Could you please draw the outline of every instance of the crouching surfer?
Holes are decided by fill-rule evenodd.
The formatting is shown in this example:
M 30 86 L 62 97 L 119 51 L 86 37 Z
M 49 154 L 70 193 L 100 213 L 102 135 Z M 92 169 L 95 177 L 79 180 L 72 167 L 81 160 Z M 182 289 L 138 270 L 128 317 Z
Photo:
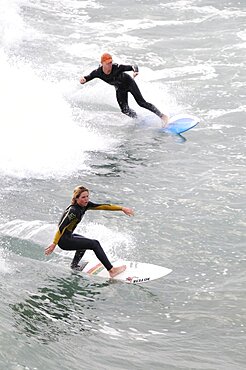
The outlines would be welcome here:
M 45 249 L 45 255 L 49 255 L 55 250 L 57 243 L 61 249 L 70 251 L 71 250 L 76 250 L 75 254 L 70 267 L 75 270 L 82 270 L 84 266 L 80 266 L 79 263 L 83 256 L 86 250 L 93 250 L 96 256 L 109 272 L 109 276 L 112 278 L 121 273 L 126 269 L 126 265 L 118 266 L 113 266 L 106 255 L 99 241 L 87 238 L 73 232 L 82 219 L 86 211 L 91 210 L 121 211 L 126 215 L 131 216 L 134 214 L 133 209 L 112 204 L 102 204 L 94 203 L 89 200 L 89 190 L 83 186 L 77 186 L 73 192 L 71 203 L 66 209 L 63 214 L 58 225 L 58 229 L 51 244 Z

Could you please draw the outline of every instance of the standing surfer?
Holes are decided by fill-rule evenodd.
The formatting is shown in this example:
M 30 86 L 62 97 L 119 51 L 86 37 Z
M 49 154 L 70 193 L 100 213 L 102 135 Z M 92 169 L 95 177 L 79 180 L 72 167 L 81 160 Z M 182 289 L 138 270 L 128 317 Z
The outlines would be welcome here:
M 101 56 L 101 65 L 96 69 L 92 71 L 89 75 L 81 77 L 80 82 L 82 85 L 90 81 L 95 78 L 98 78 L 115 87 L 116 91 L 116 97 L 122 113 L 123 113 L 133 118 L 137 118 L 136 112 L 129 107 L 128 102 L 128 95 L 129 91 L 132 94 L 138 105 L 152 112 L 161 118 L 163 122 L 164 128 L 168 122 L 168 116 L 162 113 L 152 104 L 146 101 L 143 97 L 134 79 L 139 73 L 137 65 L 126 65 L 113 63 L 112 55 L 105 53 Z M 133 70 L 133 78 L 125 72 Z

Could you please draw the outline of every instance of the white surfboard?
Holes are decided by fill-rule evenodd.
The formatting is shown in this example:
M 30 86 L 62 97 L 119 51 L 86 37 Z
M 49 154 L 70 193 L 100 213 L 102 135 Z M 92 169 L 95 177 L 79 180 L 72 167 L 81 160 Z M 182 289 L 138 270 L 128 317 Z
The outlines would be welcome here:
M 147 263 L 135 262 L 133 261 L 117 260 L 112 263 L 115 267 L 123 265 L 127 266 L 125 271 L 111 279 L 115 280 L 119 280 L 128 283 L 136 284 L 145 283 L 165 276 L 172 272 L 172 270 L 161 266 Z M 111 278 L 110 277 L 108 272 L 102 264 L 98 261 L 92 261 L 87 263 L 82 271 L 84 273 L 89 275 L 101 277 L 107 279 Z

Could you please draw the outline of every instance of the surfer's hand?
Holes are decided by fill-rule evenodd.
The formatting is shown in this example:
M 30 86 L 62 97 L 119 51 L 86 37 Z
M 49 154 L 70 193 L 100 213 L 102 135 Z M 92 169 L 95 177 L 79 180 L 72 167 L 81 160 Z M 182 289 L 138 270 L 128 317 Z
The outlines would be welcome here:
M 133 72 L 133 78 L 135 78 L 138 74 L 138 72 Z
M 83 77 L 80 78 L 80 83 L 82 84 L 86 83 L 86 79 Z
M 133 216 L 134 215 L 134 211 L 130 208 L 124 207 L 122 207 L 122 211 L 127 215 L 129 216 Z
M 54 250 L 56 246 L 57 245 L 53 243 L 49 245 L 45 250 L 45 255 L 47 256 L 51 254 Z

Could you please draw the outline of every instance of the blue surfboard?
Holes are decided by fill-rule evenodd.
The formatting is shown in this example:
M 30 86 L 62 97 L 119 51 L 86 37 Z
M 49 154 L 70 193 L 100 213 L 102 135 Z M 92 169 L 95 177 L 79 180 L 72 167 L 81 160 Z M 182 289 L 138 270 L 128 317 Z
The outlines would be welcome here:
M 191 115 L 177 114 L 179 115 L 172 116 L 169 121 L 168 126 L 160 129 L 163 133 L 164 132 L 171 134 L 175 134 L 177 135 L 187 131 L 196 126 L 199 122 L 199 118 Z

